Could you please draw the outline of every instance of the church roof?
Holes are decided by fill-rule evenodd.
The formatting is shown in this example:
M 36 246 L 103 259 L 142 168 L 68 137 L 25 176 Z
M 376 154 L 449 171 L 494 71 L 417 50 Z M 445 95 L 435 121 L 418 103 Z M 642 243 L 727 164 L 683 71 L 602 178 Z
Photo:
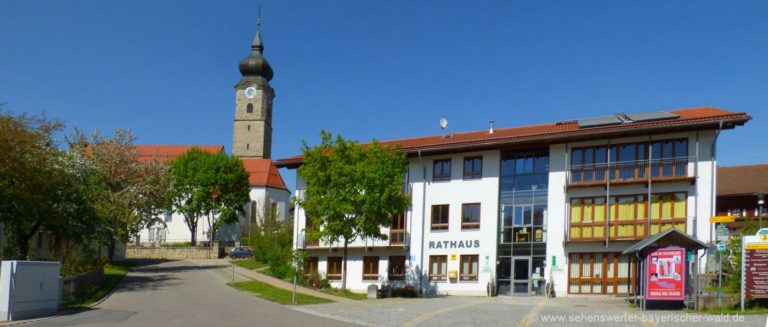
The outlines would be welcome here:
M 197 148 L 204 151 L 212 153 L 224 152 L 224 145 L 135 145 L 135 148 L 138 154 L 139 161 L 144 162 L 149 162 L 156 158 L 161 162 L 172 160 L 184 154 L 193 148 Z
M 485 130 L 451 134 L 443 136 L 439 135 L 393 140 L 379 141 L 384 145 L 400 145 L 403 152 L 411 156 L 417 153 L 431 154 L 452 153 L 512 147 L 544 146 L 548 144 L 612 137 L 638 135 L 675 131 L 709 129 L 717 129 L 721 121 L 725 130 L 745 123 L 752 118 L 745 113 L 738 113 L 711 107 L 698 107 L 667 111 L 673 116 L 667 119 L 621 122 L 616 124 L 593 126 L 580 125 L 584 120 L 571 120 L 535 125 L 494 129 L 493 134 Z M 293 157 L 277 160 L 275 164 L 279 167 L 295 168 L 301 165 L 304 156 L 298 155 Z
M 249 174 L 249 185 L 254 186 L 269 187 L 279 189 L 288 190 L 277 168 L 270 159 L 241 159 L 246 170 Z
M 270 159 L 241 159 L 243 165 L 249 176 L 249 185 L 252 187 L 269 187 L 279 189 L 288 190 L 277 168 Z M 153 158 L 157 158 L 161 162 L 166 162 L 177 158 L 193 148 L 197 148 L 206 152 L 215 153 L 224 152 L 224 145 L 218 145 L 208 146 L 204 145 L 134 145 L 140 162 L 150 162 Z

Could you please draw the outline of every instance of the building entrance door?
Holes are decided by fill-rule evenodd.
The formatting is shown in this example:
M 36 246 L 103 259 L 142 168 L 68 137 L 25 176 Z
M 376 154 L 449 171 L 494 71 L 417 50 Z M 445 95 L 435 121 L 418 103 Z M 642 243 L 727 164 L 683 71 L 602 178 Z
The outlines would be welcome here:
M 511 289 L 513 295 L 525 295 L 529 294 L 530 287 L 531 265 L 531 257 L 513 257 L 512 264 L 512 291 Z

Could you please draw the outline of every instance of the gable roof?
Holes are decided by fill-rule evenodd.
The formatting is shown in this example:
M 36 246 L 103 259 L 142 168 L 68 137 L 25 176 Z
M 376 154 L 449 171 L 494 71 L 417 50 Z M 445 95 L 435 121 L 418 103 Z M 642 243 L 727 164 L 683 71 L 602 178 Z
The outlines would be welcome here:
M 727 167 L 718 167 L 717 172 L 717 196 L 742 195 L 750 195 L 762 192 L 768 194 L 768 164 L 760 165 L 737 166 Z
M 241 159 L 246 170 L 249 174 L 249 183 L 251 186 L 264 187 L 269 187 L 279 189 L 288 190 L 277 168 L 270 159 Z
M 542 145 L 615 136 L 626 136 L 659 132 L 689 130 L 694 129 L 717 128 L 722 120 L 724 129 L 733 128 L 737 125 L 742 125 L 752 118 L 745 113 L 738 113 L 711 107 L 698 107 L 668 111 L 677 118 L 640 122 L 633 122 L 615 125 L 590 127 L 580 127 L 577 120 L 564 121 L 544 124 L 507 128 L 496 128 L 492 134 L 487 130 L 451 134 L 445 136 L 439 135 L 383 141 L 378 142 L 384 145 L 399 144 L 404 152 L 412 155 L 419 152 L 430 153 L 445 153 L 487 149 L 509 146 L 532 145 Z M 277 160 L 276 165 L 281 168 L 285 167 L 294 168 L 300 166 L 303 159 L 302 154 L 293 157 Z
M 203 145 L 134 145 L 137 152 L 139 161 L 144 162 L 149 162 L 156 158 L 161 162 L 164 162 L 175 159 L 182 155 L 193 148 L 197 148 L 206 152 L 215 153 L 224 152 L 224 145 L 213 145 L 209 146 Z
M 703 249 L 707 247 L 707 245 L 699 240 L 689 235 L 674 228 L 671 228 L 665 231 L 649 237 L 636 243 L 622 252 L 622 254 L 627 254 L 641 251 L 651 246 L 657 247 L 668 246 L 679 246 L 688 249 Z

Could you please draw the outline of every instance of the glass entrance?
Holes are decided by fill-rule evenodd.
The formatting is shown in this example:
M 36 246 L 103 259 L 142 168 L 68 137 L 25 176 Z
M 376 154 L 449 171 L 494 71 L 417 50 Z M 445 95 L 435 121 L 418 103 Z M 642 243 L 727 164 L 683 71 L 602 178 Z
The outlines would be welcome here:
M 547 202 L 548 170 L 549 160 L 545 150 L 522 153 L 503 153 L 501 162 L 498 244 L 496 276 L 498 295 L 521 295 L 538 294 L 544 283 L 544 266 L 546 250 Z
M 529 294 L 530 286 L 530 278 L 531 274 L 530 271 L 531 267 L 530 266 L 531 261 L 530 258 L 513 258 L 513 268 L 512 293 L 516 295 L 524 295 Z

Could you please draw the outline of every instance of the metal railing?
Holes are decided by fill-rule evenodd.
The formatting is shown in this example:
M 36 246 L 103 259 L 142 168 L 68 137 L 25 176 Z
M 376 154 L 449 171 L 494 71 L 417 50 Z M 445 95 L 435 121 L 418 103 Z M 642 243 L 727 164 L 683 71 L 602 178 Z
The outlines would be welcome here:
M 691 162 L 693 157 L 676 157 L 672 158 L 667 158 L 647 160 L 629 161 L 576 165 L 571 165 L 568 170 L 570 184 L 579 184 L 600 183 L 610 181 L 634 181 L 661 178 L 680 177 L 688 177 L 688 163 Z

